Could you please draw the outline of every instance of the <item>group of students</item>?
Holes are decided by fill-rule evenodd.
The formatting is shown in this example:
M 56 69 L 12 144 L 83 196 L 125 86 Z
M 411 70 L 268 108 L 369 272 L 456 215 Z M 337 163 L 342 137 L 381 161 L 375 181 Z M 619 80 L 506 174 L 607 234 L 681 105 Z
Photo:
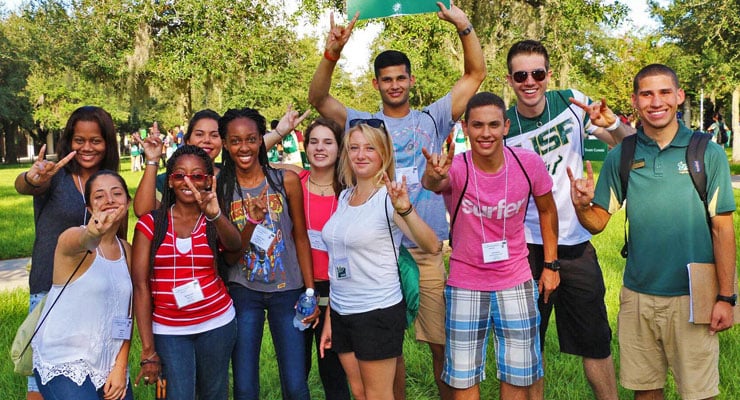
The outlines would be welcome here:
M 44 398 L 119 399 L 132 398 L 127 368 L 130 337 L 124 333 L 134 315 L 143 347 L 136 381 L 151 385 L 166 375 L 168 399 L 226 399 L 231 361 L 234 399 L 259 399 L 259 360 L 265 317 L 273 338 L 284 399 L 307 399 L 312 340 L 320 355 L 318 366 L 327 399 L 405 399 L 403 342 L 407 321 L 397 264 L 400 245 L 407 247 L 420 268 L 420 304 L 415 326 L 416 339 L 429 345 L 438 392 L 442 399 L 480 398 L 489 335 L 493 337 L 501 399 L 544 398 L 544 338 L 551 312 L 555 311 L 561 351 L 582 357 L 585 374 L 597 399 L 615 399 L 617 395 L 603 277 L 590 239 L 619 207 L 623 195 L 614 188 L 615 156 L 610 155 L 603 171 L 613 180 L 595 187 L 591 173 L 583 178 L 582 139 L 589 133 L 614 146 L 631 132 L 603 102 L 594 102 L 576 90 L 546 91 L 551 73 L 547 51 L 541 43 L 525 39 L 509 48 L 507 79 L 518 99 L 508 110 L 500 97 L 487 92 L 476 93 L 487 74 L 482 51 L 472 24 L 458 7 L 440 5 L 439 17 L 456 26 L 464 51 L 464 73 L 445 96 L 422 110 L 411 110 L 408 97 L 415 82 L 407 56 L 388 50 L 375 57 L 375 84 L 384 107 L 374 114 L 347 108 L 329 94 L 332 73 L 358 17 L 343 26 L 332 23 L 324 54 L 309 88 L 309 100 L 322 116 L 310 123 L 303 137 L 310 169 L 269 163 L 268 151 L 307 117 L 289 108 L 274 130 L 267 131 L 265 118 L 252 108 L 228 110 L 223 116 L 206 109 L 192 116 L 182 146 L 168 160 L 165 174 L 157 175 L 162 142 L 156 134 L 144 139 L 145 170 L 134 199 L 134 212 L 139 218 L 131 247 L 125 241 L 129 192 L 119 174 L 113 122 L 103 109 L 85 106 L 72 113 L 58 146 L 59 162 L 45 161 L 43 148 L 35 164 L 15 180 L 18 193 L 34 195 L 36 232 L 31 273 L 31 305 L 46 293 L 58 302 L 34 340 L 34 378 L 29 381 L 29 392 L 40 390 Z M 732 192 L 725 187 L 726 166 L 712 154 L 710 217 L 715 229 L 689 221 L 684 232 L 702 231 L 701 244 L 675 253 L 671 272 L 691 261 L 717 262 L 721 294 L 713 323 L 684 337 L 707 346 L 692 348 L 680 340 L 669 342 L 659 332 L 684 335 L 687 321 L 660 328 L 649 338 L 626 334 L 653 322 L 620 317 L 621 382 L 641 399 L 661 394 L 667 366 L 673 369 L 683 398 L 706 398 L 718 394 L 717 345 L 715 333 L 732 325 L 725 304 L 731 296 L 731 234 Z M 638 132 L 638 149 L 652 167 L 652 142 L 662 150 L 682 128 L 674 116 L 682 95 L 676 76 L 667 66 L 651 65 L 635 78 L 634 106 L 644 125 Z M 671 291 L 665 293 L 659 259 L 644 263 L 642 233 L 652 232 L 652 240 L 666 240 L 652 230 L 658 218 L 634 218 L 639 202 L 630 203 L 630 249 L 624 286 L 649 298 L 684 295 L 684 279 L 671 278 Z M 293 327 L 296 300 L 307 287 L 317 290 L 320 307 L 303 321 L 314 325 L 304 333 Z M 471 149 L 458 155 L 443 145 L 454 122 L 460 118 Z M 655 177 L 646 177 L 631 188 L 629 196 L 643 196 Z M 452 249 L 447 277 L 441 243 L 449 238 Z M 63 295 L 58 292 L 78 262 L 82 266 Z M 712 357 L 695 361 L 695 352 L 708 348 Z M 223 150 L 221 166 L 212 162 Z

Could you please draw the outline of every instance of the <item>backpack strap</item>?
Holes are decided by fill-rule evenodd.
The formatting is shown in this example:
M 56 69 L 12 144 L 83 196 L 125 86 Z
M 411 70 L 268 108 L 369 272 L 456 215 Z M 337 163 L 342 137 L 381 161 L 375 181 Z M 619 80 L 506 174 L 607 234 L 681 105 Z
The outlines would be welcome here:
M 469 180 L 469 167 L 467 157 L 467 152 L 465 152 L 462 157 L 465 163 L 465 168 L 466 172 L 465 177 L 465 182 L 456 206 L 451 218 L 448 240 L 449 242 L 449 246 L 452 247 L 453 245 L 453 229 L 459 210 L 464 195 L 467 189 L 468 184 Z
M 704 161 L 704 157 L 708 142 L 711 138 L 711 135 L 705 134 L 697 131 L 692 134 L 689 145 L 686 151 L 686 161 L 692 182 L 703 204 L 708 224 L 711 226 L 711 220 L 708 209 L 707 200 L 707 178 Z
M 621 145 L 621 150 L 619 170 L 619 174 L 623 201 L 626 200 L 628 187 L 629 175 L 633 164 L 636 147 L 637 133 L 623 138 Z M 624 239 L 624 245 L 620 252 L 623 258 L 627 258 L 628 252 L 628 236 L 627 238 L 628 220 L 627 211 L 625 208 Z

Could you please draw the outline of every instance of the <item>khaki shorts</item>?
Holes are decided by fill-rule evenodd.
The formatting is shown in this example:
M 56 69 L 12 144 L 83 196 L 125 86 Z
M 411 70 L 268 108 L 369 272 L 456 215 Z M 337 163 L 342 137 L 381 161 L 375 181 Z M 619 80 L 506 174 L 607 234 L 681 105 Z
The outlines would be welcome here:
M 418 341 L 445 345 L 445 310 L 444 291 L 446 279 L 446 273 L 442 251 L 442 243 L 440 242 L 438 252 L 428 253 L 418 248 L 412 248 L 408 249 L 419 267 L 420 275 L 420 303 L 417 317 L 414 323 L 416 337 Z
M 618 333 L 620 357 L 620 382 L 623 387 L 633 390 L 651 390 L 664 388 L 667 373 L 670 368 L 682 399 L 703 399 L 719 395 L 719 372 L 718 368 L 719 346 L 718 336 L 709 334 L 708 325 L 695 325 L 689 322 L 689 296 L 676 296 L 670 297 L 642 294 L 623 287 L 620 294 L 620 310 L 618 316 Z

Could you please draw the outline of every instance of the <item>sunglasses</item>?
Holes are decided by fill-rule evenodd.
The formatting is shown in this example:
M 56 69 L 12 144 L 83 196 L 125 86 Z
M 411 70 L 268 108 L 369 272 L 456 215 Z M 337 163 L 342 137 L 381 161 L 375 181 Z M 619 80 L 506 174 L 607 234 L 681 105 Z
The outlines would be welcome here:
M 386 131 L 385 125 L 383 120 L 379 119 L 354 119 L 349 121 L 349 127 L 352 128 L 358 125 L 363 124 L 378 129 L 382 129 Z
M 190 179 L 191 182 L 203 182 L 210 178 L 210 175 L 204 174 L 190 174 L 174 173 L 169 176 L 175 181 L 183 181 L 186 177 Z
M 517 71 L 512 74 L 513 80 L 518 83 L 521 83 L 527 80 L 528 75 L 532 74 L 531 75 L 534 80 L 540 82 L 544 80 L 547 76 L 547 71 L 543 69 L 538 69 L 530 72 L 524 71 Z

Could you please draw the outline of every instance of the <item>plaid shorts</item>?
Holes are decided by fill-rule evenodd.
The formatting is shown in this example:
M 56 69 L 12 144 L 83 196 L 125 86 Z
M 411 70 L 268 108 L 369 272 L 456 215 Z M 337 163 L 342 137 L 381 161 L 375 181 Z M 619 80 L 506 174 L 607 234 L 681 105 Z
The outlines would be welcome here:
M 537 289 L 533 279 L 509 289 L 491 292 L 471 290 L 448 286 L 444 289 L 447 308 L 445 361 L 442 376 L 443 381 L 455 388 L 462 389 L 472 387 L 485 379 L 485 364 L 489 331 L 493 329 L 497 368 L 497 377 L 500 381 L 517 386 L 529 386 L 544 376 L 542 359 L 539 343 L 539 330 L 540 318 L 537 306 Z

